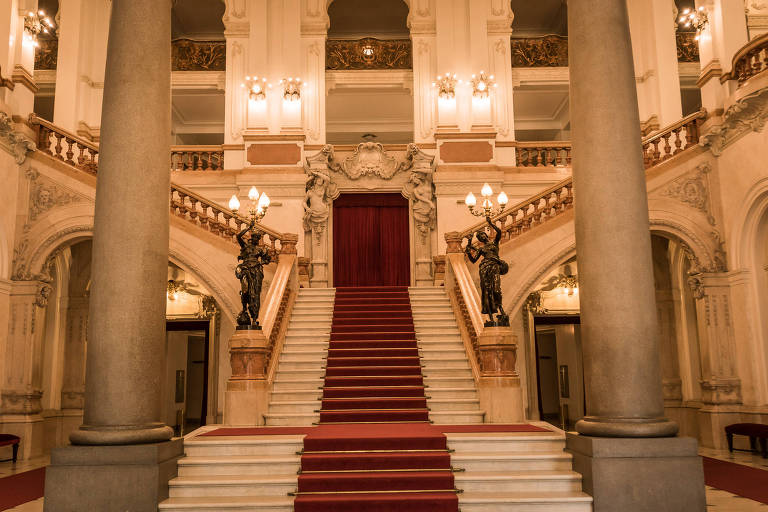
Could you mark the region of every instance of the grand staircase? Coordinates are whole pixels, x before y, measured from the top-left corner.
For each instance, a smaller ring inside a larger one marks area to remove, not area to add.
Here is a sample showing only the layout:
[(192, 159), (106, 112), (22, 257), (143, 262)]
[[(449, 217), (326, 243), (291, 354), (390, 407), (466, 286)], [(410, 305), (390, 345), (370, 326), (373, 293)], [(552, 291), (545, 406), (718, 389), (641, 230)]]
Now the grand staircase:
[(442, 288), (373, 288), (369, 289), (301, 289), (291, 317), (270, 400), (266, 428), (240, 429), (206, 427), (184, 441), (186, 456), (178, 462), (178, 476), (169, 482), (170, 498), (159, 504), (159, 510), (198, 511), (351, 512), (355, 511), (494, 512), (586, 512), (592, 509), (591, 498), (581, 491), (581, 476), (572, 471), (571, 456), (563, 451), (565, 442), (562, 431), (530, 425), (499, 426), (484, 424), (475, 385), (447, 295)]

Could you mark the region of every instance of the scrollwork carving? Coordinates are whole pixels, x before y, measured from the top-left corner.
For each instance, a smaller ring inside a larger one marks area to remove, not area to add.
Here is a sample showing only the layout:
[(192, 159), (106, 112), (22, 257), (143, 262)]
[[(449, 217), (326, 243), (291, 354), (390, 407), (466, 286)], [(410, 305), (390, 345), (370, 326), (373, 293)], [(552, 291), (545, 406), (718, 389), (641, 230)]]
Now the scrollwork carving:
[(226, 41), (195, 41), (188, 39), (179, 39), (172, 42), (172, 71), (226, 71)]
[(25, 137), (14, 129), (12, 117), (4, 112), (0, 112), (0, 144), (5, 147), (14, 155), (16, 163), (20, 165), (26, 160), (26, 156), (28, 152), (34, 151), (36, 147), (35, 143)]
[(400, 166), (396, 163), (395, 158), (387, 154), (382, 144), (371, 142), (362, 142), (356, 147), (352, 155), (339, 164), (331, 166), (335, 170), (339, 170), (352, 180), (356, 180), (363, 176), (374, 175), (384, 179), (390, 179), (400, 170)]
[(35, 51), (35, 55), (34, 70), (57, 70), (58, 43), (58, 39), (54, 38), (38, 38), (39, 46)]
[(411, 41), (407, 39), (389, 40), (381, 40), (373, 38), (364, 38), (357, 40), (327, 40), (326, 45), (326, 69), (331, 70), (395, 69), (412, 69), (412, 48)]
[(547, 35), (549, 36), (525, 38), (511, 38), (511, 58), (513, 67), (568, 67), (568, 38), (555, 35)]
[(762, 89), (746, 96), (728, 108), (723, 117), (723, 123), (713, 128), (706, 134), (701, 137), (699, 144), (710, 149), (715, 156), (720, 156), (725, 147), (742, 135), (750, 131), (760, 132), (768, 119), (768, 89)]
[(715, 225), (715, 219), (710, 209), (709, 190), (707, 175), (711, 170), (711, 166), (708, 162), (697, 166), (697, 171), (692, 175), (684, 175), (674, 180), (661, 194), (679, 200), (680, 202), (700, 211), (705, 214), (710, 225)]

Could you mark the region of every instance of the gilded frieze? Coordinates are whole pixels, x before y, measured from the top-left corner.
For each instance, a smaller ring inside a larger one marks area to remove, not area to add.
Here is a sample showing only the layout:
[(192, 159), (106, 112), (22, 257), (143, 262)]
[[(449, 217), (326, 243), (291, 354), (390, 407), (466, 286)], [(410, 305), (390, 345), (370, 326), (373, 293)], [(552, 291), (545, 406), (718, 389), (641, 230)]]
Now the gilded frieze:
[(326, 69), (329, 70), (412, 69), (412, 48), (411, 41), (407, 39), (389, 40), (381, 40), (373, 38), (364, 38), (357, 40), (327, 40), (326, 45)]
[(172, 42), (172, 71), (225, 71), (226, 67), (226, 41), (195, 41), (187, 39), (177, 39)]

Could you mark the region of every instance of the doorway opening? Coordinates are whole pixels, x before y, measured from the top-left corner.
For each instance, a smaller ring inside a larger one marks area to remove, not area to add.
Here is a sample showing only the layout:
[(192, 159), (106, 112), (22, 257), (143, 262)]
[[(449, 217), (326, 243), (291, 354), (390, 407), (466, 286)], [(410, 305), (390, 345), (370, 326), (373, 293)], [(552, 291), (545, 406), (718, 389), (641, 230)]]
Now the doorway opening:
[(534, 316), (537, 381), (538, 391), (538, 407), (541, 420), (566, 430), (573, 430), (575, 423), (585, 415), (585, 399), (582, 348), (580, 334), (580, 318), (576, 315), (566, 315), (562, 316)]
[(352, 286), (410, 286), (410, 245), (408, 200), (398, 193), (370, 193), (368, 194), (343, 194), (333, 202), (333, 279), (335, 287)]
[(166, 369), (163, 384), (163, 418), (166, 424), (171, 425), (178, 437), (205, 425), (208, 405), (208, 379), (210, 331), (210, 322), (206, 320), (167, 320), (166, 325)]

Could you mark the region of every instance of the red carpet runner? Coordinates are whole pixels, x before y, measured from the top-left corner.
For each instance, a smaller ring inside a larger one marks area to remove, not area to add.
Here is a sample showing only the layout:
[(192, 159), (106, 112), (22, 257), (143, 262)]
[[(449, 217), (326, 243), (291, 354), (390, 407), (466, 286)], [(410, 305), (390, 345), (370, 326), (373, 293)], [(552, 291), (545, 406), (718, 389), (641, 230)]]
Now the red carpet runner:
[(430, 427), (423, 380), (407, 287), (377, 287), (373, 288), (337, 288), (320, 417), (322, 427), (308, 434), (305, 439), (294, 509), (298, 512), (457, 512), (458, 503), (445, 435)]

